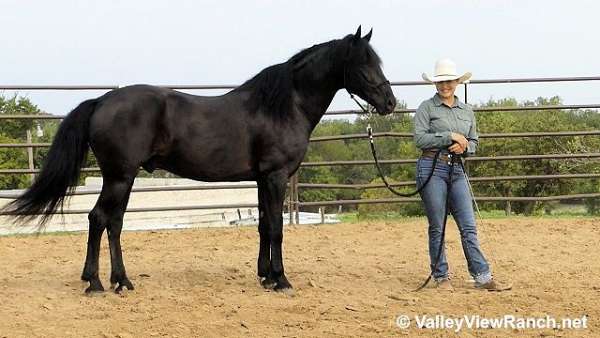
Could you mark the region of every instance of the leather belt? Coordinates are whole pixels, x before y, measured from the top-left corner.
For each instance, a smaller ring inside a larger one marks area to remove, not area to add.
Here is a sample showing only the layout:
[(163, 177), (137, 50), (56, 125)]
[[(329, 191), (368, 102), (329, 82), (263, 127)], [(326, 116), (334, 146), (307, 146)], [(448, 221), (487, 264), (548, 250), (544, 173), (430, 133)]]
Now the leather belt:
[[(426, 149), (428, 150), (423, 150), (422, 155), (422, 157), (429, 158), (435, 158), (436, 152), (437, 154), (437, 150), (433, 149)], [(439, 160), (443, 161), (447, 163), (450, 162), (450, 158), (448, 153), (444, 152), (441, 152), (439, 156)]]

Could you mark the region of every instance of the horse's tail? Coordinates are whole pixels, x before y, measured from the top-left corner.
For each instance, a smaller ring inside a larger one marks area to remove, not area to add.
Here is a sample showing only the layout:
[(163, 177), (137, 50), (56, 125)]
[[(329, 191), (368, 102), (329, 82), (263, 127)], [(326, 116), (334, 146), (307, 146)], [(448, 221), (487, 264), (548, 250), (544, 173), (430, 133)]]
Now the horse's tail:
[(84, 101), (80, 104), (64, 118), (55, 136), (41, 171), (34, 182), (23, 194), (3, 208), (2, 213), (11, 215), (21, 222), (33, 219), (41, 214), (40, 227), (49, 219), (58, 207), (62, 208), (67, 193), (73, 190), (79, 179), (80, 170), (88, 152), (89, 130), (90, 119), (95, 109), (97, 103), (96, 99)]

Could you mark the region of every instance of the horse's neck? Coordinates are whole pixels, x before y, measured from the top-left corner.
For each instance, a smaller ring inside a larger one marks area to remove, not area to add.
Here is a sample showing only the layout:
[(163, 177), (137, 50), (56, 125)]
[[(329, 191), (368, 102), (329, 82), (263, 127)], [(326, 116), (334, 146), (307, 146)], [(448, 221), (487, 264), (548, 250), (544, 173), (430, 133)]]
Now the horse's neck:
[(310, 124), (310, 129), (313, 130), (319, 122), (329, 106), (335, 94), (335, 91), (331, 91), (327, 93), (322, 92), (319, 94), (312, 95), (311, 93), (303, 93), (299, 95), (300, 99), (299, 106), (301, 113), (306, 117)]
[(298, 81), (296, 81), (295, 90), (300, 101), (298, 105), (303, 113), (309, 121), (311, 125), (311, 130), (315, 128), (331, 103), (336, 93), (340, 88), (335, 70), (333, 69), (328, 73), (323, 73), (316, 77), (310, 76), (306, 76), (306, 74), (296, 74)]

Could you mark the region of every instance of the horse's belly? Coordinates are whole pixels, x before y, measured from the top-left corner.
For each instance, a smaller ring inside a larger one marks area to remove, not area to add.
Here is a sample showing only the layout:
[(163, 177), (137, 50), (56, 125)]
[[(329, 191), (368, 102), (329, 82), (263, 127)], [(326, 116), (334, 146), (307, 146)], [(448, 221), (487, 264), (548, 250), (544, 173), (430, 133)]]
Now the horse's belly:
[(241, 159), (237, 161), (232, 158), (227, 159), (206, 157), (207, 156), (195, 157), (189, 154), (185, 156), (170, 156), (163, 158), (156, 158), (156, 168), (164, 169), (179, 176), (191, 179), (210, 182), (223, 181), (233, 181), (256, 180), (256, 175), (251, 163), (247, 160)]

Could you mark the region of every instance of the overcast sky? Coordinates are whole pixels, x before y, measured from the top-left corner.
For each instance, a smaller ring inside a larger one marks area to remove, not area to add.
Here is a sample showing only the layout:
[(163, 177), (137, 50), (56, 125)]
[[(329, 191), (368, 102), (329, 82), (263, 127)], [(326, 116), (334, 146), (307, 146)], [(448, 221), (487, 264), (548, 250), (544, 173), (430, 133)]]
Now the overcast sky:
[[(420, 81), (422, 72), (431, 72), (436, 58), (447, 57), (454, 59), (462, 71), (471, 71), (476, 79), (533, 77), (600, 76), (600, 32), (599, 25), (600, 1), (480, 1), (468, 0), (442, 1), (424, 0), (404, 1), (330, 0), (308, 1), (248, 1), (206, 0), (184, 1), (123, 0), (81, 1), (54, 0), (48, 1), (0, 0), (0, 85), (103, 85), (146, 83), (159, 85), (184, 84), (239, 84), (267, 66), (284, 61), (301, 49), (352, 33), (362, 24), (365, 33), (372, 27), (374, 31), (371, 43), (384, 62), (384, 72), (391, 81)], [(469, 90), (470, 102), (481, 102), (490, 98), (515, 97), (520, 100), (560, 95), (567, 104), (600, 103), (600, 81), (595, 82), (559, 84), (475, 85)], [(49, 113), (65, 114), (84, 98), (99, 96), (102, 92), (19, 91)], [(412, 107), (433, 94), (433, 86), (415, 88), (395, 87), (395, 95)], [(331, 109), (353, 108), (352, 102), (340, 91)], [(207, 95), (221, 92), (193, 92)]]

